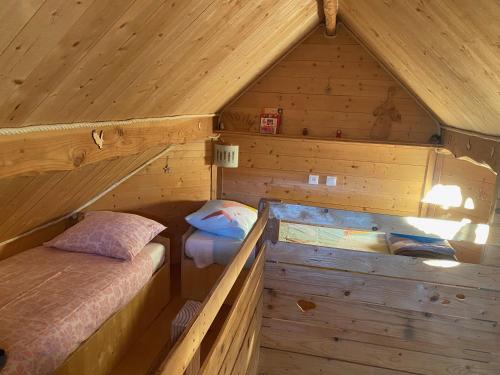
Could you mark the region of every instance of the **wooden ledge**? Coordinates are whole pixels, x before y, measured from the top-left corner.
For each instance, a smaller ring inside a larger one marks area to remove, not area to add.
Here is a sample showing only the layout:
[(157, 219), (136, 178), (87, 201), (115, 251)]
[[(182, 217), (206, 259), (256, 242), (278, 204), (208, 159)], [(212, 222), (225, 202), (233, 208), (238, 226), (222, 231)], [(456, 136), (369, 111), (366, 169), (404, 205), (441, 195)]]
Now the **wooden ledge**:
[[(312, 141), (329, 143), (350, 144), (385, 146), (392, 146), (416, 148), (441, 149), (443, 145), (431, 144), (394, 142), (365, 140), (341, 138), (329, 138), (323, 137), (323, 138), (307, 136), (300, 136), (277, 134), (265, 134), (257, 133), (222, 130), (216, 130), (216, 134), (220, 134), (222, 140), (226, 136), (241, 136), (256, 137), (286, 140), (307, 141)], [(442, 151), (443, 153), (447, 153), (446, 151)]]

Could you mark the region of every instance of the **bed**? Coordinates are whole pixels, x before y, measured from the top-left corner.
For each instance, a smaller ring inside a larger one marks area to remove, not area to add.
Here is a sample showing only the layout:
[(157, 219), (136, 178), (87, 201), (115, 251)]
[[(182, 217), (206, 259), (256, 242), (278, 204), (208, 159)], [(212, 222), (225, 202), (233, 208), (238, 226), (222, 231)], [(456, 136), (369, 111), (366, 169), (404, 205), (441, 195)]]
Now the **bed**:
[(89, 374), (106, 374), (113, 368), (130, 344), (153, 320), (170, 300), (170, 282), (169, 247), (167, 239), (157, 238), (147, 245), (133, 261), (128, 262), (101, 256), (69, 252), (43, 247), (30, 249), (0, 262), (0, 346), (6, 350), (9, 359), (1, 374)]

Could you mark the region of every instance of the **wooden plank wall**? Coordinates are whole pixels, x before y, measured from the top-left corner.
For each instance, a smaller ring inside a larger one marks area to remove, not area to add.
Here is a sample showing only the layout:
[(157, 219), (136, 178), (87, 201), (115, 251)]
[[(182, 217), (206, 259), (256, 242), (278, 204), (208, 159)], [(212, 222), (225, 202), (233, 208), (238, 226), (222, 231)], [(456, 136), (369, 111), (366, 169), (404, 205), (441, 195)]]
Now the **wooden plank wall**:
[[(476, 223), (487, 223), (493, 197), (494, 175), (486, 169), (469, 162), (455, 159), (450, 155), (436, 155), (432, 147), (424, 148), (383, 144), (326, 142), (335, 140), (336, 131), (340, 128), (343, 137), (350, 140), (391, 141), (398, 143), (426, 143), (437, 130), (435, 121), (374, 59), (343, 25), (339, 24), (336, 38), (325, 38), (323, 27), (319, 27), (305, 40), (250, 87), (235, 101), (223, 110), (220, 120), (223, 130), (222, 141), (240, 145), (240, 168), (224, 170), (220, 190), (221, 197), (238, 200), (255, 206), (261, 197), (274, 198), (296, 202), (356, 211), (360, 210), (399, 215), (424, 216), (462, 220), (466, 218)], [(465, 199), (471, 197), (476, 208), (470, 210), (463, 207), (446, 209), (434, 204), (422, 204), (421, 200), (434, 184), (459, 185)], [(280, 138), (259, 135), (259, 116), (263, 107), (279, 107), (285, 109)], [(338, 176), (338, 186), (333, 189), (324, 185), (327, 175)], [(308, 174), (319, 174), (320, 186), (307, 185)], [(391, 127), (386, 136), (380, 136), (380, 127)], [(479, 145), (472, 148), (477, 151), (484, 149)], [(302, 134), (307, 127), (307, 135)]]
[[(498, 268), (475, 265), (467, 265), (459, 269), (436, 268), (422, 263), (415, 268), (402, 257), (390, 257), (390, 262), (374, 259), (363, 261), (367, 266), (354, 271), (349, 269), (351, 252), (304, 245), (279, 243), (269, 247), (265, 273), (264, 305), (262, 335), (262, 356), (260, 375), (296, 375), (308, 373), (349, 374), (497, 374), (500, 368), (498, 343), (500, 339), (499, 314), (497, 301), (500, 296), (500, 273)], [(318, 257), (340, 260), (320, 264), (322, 268), (316, 267)], [(485, 289), (483, 275), (488, 275), (489, 286)], [(431, 276), (436, 272), (440, 273), (439, 282)], [(381, 257), (375, 254), (363, 254), (374, 258)]]
[[(401, 215), (418, 216), (426, 176), (429, 153), (434, 150), (423, 147), (326, 141), (307, 139), (223, 133), (222, 140), (240, 146), (239, 167), (235, 169), (226, 168), (222, 172), (221, 196), (226, 199), (232, 199), (256, 206), (260, 198), (265, 197), (312, 205), (357, 211), (365, 211)], [(316, 186), (308, 184), (308, 174), (319, 174), (321, 183)], [(337, 186), (333, 187), (326, 186), (326, 175), (337, 176)]]
[(305, 127), (311, 137), (334, 138), (338, 129), (342, 130), (342, 138), (357, 139), (370, 139), (425, 143), (437, 132), (436, 123), (402, 87), (402, 86), (384, 71), (378, 63), (350, 33), (343, 25), (339, 23), (336, 38), (324, 38), (324, 28), (320, 27), (247, 90), (243, 95), (224, 110), (221, 119), (225, 130), (258, 132), (259, 118), (262, 108), (269, 107), (282, 107), (284, 111), (282, 133), (288, 135), (302, 135)]
[[(492, 205), (494, 201), (495, 193), (496, 175), (492, 170), (466, 160), (458, 159), (450, 155), (437, 154), (434, 172), (433, 185), (439, 184), (459, 186), (463, 200), (460, 207), (452, 207), (445, 209), (437, 205), (430, 205), (428, 210), (425, 216), (454, 220), (460, 220), (464, 218), (470, 219), (473, 223), (488, 223), (490, 217)], [(471, 198), (474, 205), (474, 209), (468, 209), (464, 207), (466, 198)]]
[(184, 219), (186, 215), (201, 207), (205, 202), (211, 198), (212, 188), (212, 145), (210, 141), (199, 141), (176, 146), (165, 156), (157, 160), (94, 203), (86, 210), (100, 210), (107, 209), (134, 213), (157, 220), (168, 227), (165, 233), (171, 240), (172, 261), (178, 263), (180, 258), (181, 237), (188, 227)]
[(160, 146), (151, 148), (138, 154), (117, 158), (110, 159), (84, 166), (71, 171), (57, 171), (12, 177), (0, 178), (0, 242), (13, 238), (36, 227), (76, 210), (91, 199), (108, 188), (114, 183), (151, 159), (167, 147)]

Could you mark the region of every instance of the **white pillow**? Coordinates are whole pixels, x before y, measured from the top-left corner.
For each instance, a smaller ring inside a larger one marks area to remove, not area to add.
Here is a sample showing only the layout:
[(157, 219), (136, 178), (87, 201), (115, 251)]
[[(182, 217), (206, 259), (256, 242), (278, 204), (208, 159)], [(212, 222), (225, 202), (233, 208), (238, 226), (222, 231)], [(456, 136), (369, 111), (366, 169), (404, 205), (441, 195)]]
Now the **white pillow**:
[(257, 219), (257, 209), (237, 202), (225, 200), (213, 200), (207, 202), (204, 206), (197, 211), (189, 215), (185, 218), (188, 223), (198, 229), (222, 236), (240, 239), (244, 239), (253, 226)]

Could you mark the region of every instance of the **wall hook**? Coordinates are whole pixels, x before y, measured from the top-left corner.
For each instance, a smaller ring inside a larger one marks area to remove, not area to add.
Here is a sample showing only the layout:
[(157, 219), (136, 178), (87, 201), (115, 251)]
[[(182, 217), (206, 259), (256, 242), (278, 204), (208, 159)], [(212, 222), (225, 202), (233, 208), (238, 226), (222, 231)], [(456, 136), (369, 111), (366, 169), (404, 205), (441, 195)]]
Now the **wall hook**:
[(103, 135), (104, 134), (103, 131), (100, 131), (99, 134), (96, 130), (92, 130), (92, 137), (94, 141), (94, 143), (99, 147), (97, 148), (102, 149), (103, 147), (104, 142)]

